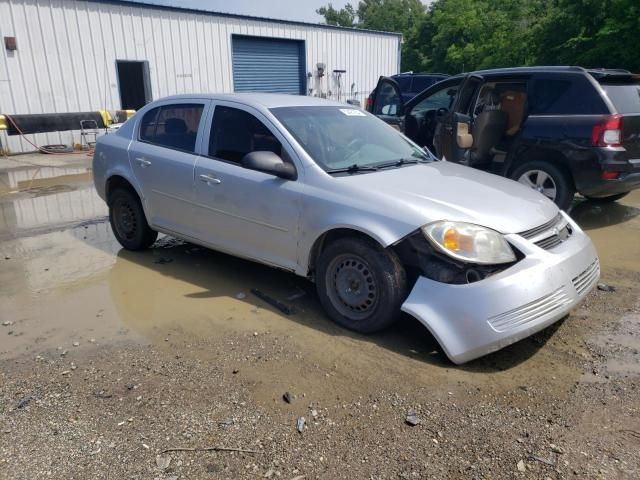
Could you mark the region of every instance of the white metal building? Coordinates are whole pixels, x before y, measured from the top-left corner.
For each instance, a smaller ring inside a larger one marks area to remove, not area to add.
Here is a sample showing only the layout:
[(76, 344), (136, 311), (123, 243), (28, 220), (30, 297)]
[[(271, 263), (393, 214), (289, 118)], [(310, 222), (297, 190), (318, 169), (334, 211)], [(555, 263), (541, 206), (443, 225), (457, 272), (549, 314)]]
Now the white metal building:
[[(374, 87), (379, 76), (399, 72), (401, 35), (393, 33), (378, 32), (152, 5), (131, 1), (71, 0), (0, 0), (0, 36), (3, 40), (0, 58), (0, 114), (58, 113), (138, 108), (149, 100), (176, 93), (249, 91), (255, 90), (324, 95), (343, 100), (354, 98), (362, 102)], [(29, 135), (37, 145), (78, 143), (78, 131)], [(13, 152), (34, 150), (17, 136), (8, 136), (3, 132), (0, 137), (3, 146)], [(318, 64), (324, 64), (324, 77), (318, 77)]]

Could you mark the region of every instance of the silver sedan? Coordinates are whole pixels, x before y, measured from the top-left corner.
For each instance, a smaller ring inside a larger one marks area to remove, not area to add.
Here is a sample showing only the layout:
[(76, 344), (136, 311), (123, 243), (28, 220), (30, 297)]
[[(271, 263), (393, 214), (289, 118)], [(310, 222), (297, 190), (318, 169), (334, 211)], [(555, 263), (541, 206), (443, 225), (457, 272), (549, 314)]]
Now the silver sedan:
[(364, 333), (381, 330), (392, 324), (404, 310), (427, 327), (454, 363), (463, 363), (522, 339), (562, 318), (598, 282), (599, 262), (593, 244), (576, 223), (544, 196), (515, 182), (463, 166), (440, 161), (374, 116), (351, 106), (308, 97), (262, 94), (174, 96), (148, 104), (115, 133), (99, 139), (92, 165), (97, 193), (108, 203), (113, 233), (124, 247), (134, 251), (152, 246), (159, 231), (211, 248), (293, 272), (315, 282), (320, 300), (330, 318), (347, 328)]

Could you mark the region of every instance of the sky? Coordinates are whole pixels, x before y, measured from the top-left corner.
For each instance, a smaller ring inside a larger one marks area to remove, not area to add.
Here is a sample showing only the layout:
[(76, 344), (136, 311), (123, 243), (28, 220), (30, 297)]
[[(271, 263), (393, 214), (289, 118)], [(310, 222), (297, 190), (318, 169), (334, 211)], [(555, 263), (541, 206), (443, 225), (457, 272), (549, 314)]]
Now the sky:
[[(314, 11), (330, 2), (336, 8), (342, 8), (350, 0), (138, 0), (149, 3), (194, 8), (219, 12), (232, 13), (278, 19), (286, 19), (314, 23), (323, 22), (323, 18)], [(352, 4), (356, 5), (358, 0), (351, 0)]]

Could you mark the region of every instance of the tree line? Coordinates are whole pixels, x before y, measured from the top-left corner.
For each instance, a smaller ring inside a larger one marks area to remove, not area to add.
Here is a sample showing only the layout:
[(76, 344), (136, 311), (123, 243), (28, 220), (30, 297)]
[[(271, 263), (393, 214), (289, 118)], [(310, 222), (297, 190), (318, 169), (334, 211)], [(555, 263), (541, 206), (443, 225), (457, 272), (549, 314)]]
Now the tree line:
[(577, 65), (587, 67), (624, 68), (640, 73), (640, 54), (637, 49), (640, 38), (640, 0), (435, 0), (427, 7), (419, 0), (360, 0), (357, 5), (347, 4), (344, 8), (335, 9), (331, 3), (316, 10), (328, 24), (357, 28), (399, 32), (403, 34), (401, 71), (454, 73), (489, 68), (535, 65)]

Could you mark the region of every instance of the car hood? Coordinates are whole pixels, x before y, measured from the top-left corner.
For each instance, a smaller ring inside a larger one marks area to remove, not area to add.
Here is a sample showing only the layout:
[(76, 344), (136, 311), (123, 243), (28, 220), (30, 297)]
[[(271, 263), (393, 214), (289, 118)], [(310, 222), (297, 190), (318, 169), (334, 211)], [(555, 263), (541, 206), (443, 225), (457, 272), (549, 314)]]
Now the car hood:
[(538, 226), (552, 219), (558, 212), (557, 206), (547, 198), (530, 188), (508, 179), (468, 167), (444, 161), (420, 164), (363, 174), (357, 174), (338, 178), (350, 187), (365, 190), (361, 193), (381, 197), (375, 205), (384, 205), (390, 215), (398, 216), (409, 215), (412, 221), (420, 223), (415, 227), (438, 220), (464, 221), (488, 227), (503, 233), (518, 233)]

